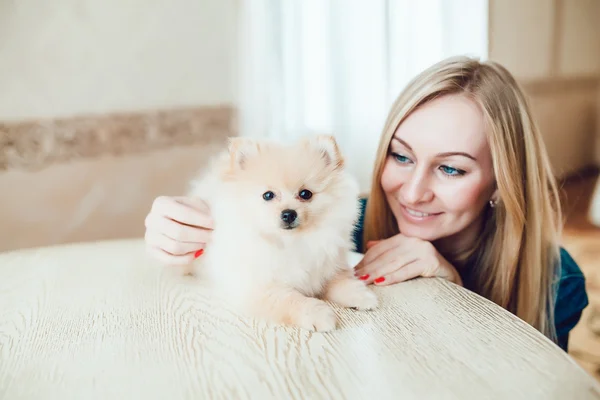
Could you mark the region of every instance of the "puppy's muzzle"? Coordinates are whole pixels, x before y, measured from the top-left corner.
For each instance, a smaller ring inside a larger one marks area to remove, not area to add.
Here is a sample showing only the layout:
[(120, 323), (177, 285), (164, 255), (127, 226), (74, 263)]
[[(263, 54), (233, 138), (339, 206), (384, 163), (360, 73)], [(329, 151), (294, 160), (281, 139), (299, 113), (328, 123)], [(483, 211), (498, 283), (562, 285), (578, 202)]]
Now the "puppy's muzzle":
[(285, 229), (293, 229), (298, 226), (298, 216), (296, 210), (287, 209), (282, 211), (280, 216), (282, 223), (282, 228)]

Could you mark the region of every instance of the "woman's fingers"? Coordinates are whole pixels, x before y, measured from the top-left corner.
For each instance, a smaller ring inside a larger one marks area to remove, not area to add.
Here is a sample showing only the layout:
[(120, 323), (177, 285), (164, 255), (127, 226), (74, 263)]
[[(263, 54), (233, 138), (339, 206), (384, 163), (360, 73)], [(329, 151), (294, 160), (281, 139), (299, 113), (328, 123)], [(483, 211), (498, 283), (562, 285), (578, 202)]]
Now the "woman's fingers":
[(419, 276), (428, 277), (438, 276), (462, 286), (462, 279), (456, 269), (442, 257), (432, 243), (426, 241), (408, 237), (399, 234), (393, 237), (374, 244), (368, 242), (366, 254), (354, 269), (355, 275), (368, 284), (374, 283), (378, 285), (388, 285), (412, 279)]
[(160, 249), (169, 254), (176, 256), (182, 256), (190, 253), (194, 253), (199, 250), (204, 248), (205, 244), (204, 242), (189, 242), (179, 241), (172, 238), (161, 233), (153, 231), (146, 231), (145, 238), (146, 242), (151, 246)]
[(371, 284), (377, 279), (390, 274), (397, 270), (414, 261), (417, 259), (414, 254), (403, 252), (397, 248), (391, 248), (370, 263), (363, 265), (361, 269), (355, 271), (355, 275), (357, 276), (367, 284)]
[(376, 243), (369, 243), (367, 246), (367, 250), (360, 264), (365, 265), (369, 264), (375, 261), (379, 257), (388, 251), (398, 246), (398, 241), (396, 236), (380, 241)]
[(195, 198), (162, 196), (155, 199), (151, 209), (145, 220), (146, 231), (145, 236), (146, 246), (149, 253), (157, 259), (166, 264), (175, 265), (181, 265), (188, 264), (200, 255), (205, 246), (209, 241), (214, 225), (207, 204), (200, 199)]
[(147, 242), (147, 252), (156, 259), (163, 264), (173, 266), (189, 265), (196, 258), (197, 251), (196, 251), (182, 255), (173, 255), (158, 247), (153, 246)]
[(424, 270), (422, 262), (418, 261), (411, 262), (398, 269), (395, 270), (390, 273), (375, 277), (373, 281), (376, 285), (380, 286), (384, 286), (398, 283), (402, 282), (422, 276), (423, 270)]
[(389, 250), (394, 248), (394, 238), (389, 238), (384, 240), (373, 241), (367, 242), (366, 247), (366, 251), (364, 256), (354, 268), (355, 272), (361, 270), (366, 266), (372, 263), (379, 257)]
[(154, 200), (150, 214), (157, 214), (186, 225), (209, 229), (214, 229), (214, 223), (210, 215), (208, 207), (205, 202), (199, 199), (179, 197), (174, 197), (160, 196)]
[(147, 231), (153, 234), (160, 234), (170, 238), (178, 242), (193, 243), (206, 243), (210, 237), (211, 231), (206, 229), (185, 225), (165, 217), (156, 214), (152, 214), (147, 218), (146, 223)]
[(357, 269), (364, 265), (372, 263), (383, 255), (391, 250), (401, 252), (410, 252), (414, 249), (409, 249), (410, 243), (415, 241), (414, 240), (401, 234), (397, 234), (387, 239), (374, 241), (366, 243), (367, 250), (363, 258), (357, 267)]

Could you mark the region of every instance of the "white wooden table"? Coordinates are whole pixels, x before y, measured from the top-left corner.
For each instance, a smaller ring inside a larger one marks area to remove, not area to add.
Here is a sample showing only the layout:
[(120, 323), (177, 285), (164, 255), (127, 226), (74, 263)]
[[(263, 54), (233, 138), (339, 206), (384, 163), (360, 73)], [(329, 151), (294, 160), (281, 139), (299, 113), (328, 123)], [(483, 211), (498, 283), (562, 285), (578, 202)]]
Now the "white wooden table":
[(36, 249), (0, 254), (0, 399), (407, 399), (600, 399), (600, 387), (567, 354), (509, 313), (471, 293), (440, 279), (421, 279), (377, 290), (382, 306), (374, 312), (338, 310), (343, 322), (340, 330), (330, 333), (309, 333), (240, 318), (213, 300), (208, 290), (196, 280), (154, 263), (146, 255), (142, 241), (130, 240)]

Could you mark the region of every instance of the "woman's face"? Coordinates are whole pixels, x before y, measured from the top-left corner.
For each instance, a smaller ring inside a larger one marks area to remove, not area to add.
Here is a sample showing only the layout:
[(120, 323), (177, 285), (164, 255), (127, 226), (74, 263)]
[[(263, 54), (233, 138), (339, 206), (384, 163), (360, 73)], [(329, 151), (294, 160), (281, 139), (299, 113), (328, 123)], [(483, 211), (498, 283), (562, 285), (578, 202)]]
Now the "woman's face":
[(463, 95), (447, 95), (429, 102), (417, 109), (400, 125), (391, 141), (381, 180), (381, 185), (398, 224), (399, 231), (405, 235), (431, 241), (452, 237), (461, 241), (474, 239), (478, 233), (482, 212), (494, 194), (495, 181), (490, 149), (486, 138), (483, 115), (476, 103)]

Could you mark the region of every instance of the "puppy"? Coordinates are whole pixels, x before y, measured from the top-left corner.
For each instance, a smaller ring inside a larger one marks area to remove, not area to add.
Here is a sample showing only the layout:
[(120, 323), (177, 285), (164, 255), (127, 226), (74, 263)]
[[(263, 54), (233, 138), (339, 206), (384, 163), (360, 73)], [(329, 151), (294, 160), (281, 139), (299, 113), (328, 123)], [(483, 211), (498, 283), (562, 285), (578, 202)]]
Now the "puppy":
[(241, 138), (230, 139), (228, 149), (217, 159), (203, 178), (193, 182), (190, 195), (201, 197), (208, 202), (215, 225), (210, 242), (195, 266), (198, 273), (207, 277), (224, 297), (245, 312), (278, 323), (302, 328), (313, 331), (328, 331), (336, 328), (337, 318), (328, 301), (345, 307), (363, 310), (375, 308), (378, 303), (376, 295), (354, 276), (347, 259), (348, 253), (352, 248), (351, 234), (358, 214), (358, 186), (345, 170), (343, 158), (333, 137), (320, 135), (303, 139), (291, 145)]

